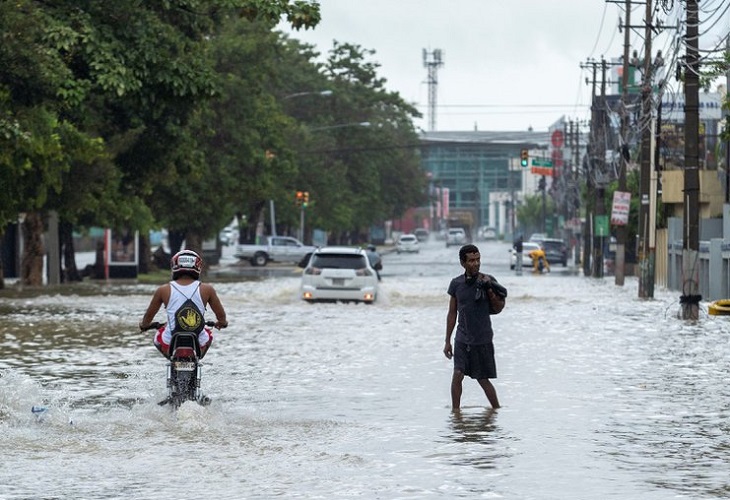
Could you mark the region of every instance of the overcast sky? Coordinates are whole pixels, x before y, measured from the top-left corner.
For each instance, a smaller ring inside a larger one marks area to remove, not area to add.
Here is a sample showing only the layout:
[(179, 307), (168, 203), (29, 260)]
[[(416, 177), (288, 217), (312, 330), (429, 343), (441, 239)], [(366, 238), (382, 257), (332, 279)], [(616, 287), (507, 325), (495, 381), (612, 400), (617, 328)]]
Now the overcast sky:
[[(588, 119), (592, 87), (584, 81), (592, 73), (580, 67), (590, 59), (615, 58), (623, 54), (624, 35), (617, 28), (624, 15), (623, 5), (599, 0), (320, 0), (322, 21), (314, 30), (293, 32), (279, 25), (293, 37), (315, 45), (325, 55), (334, 41), (356, 44), (376, 51), (371, 60), (380, 64), (379, 75), (387, 80), (386, 86), (417, 106), (423, 117), (417, 124), (425, 130), (429, 129), (427, 71), (423, 62), (423, 50), (441, 49), (443, 65), (438, 71), (436, 130), (524, 130), (531, 126), (536, 130), (545, 130), (563, 115), (570, 119)], [(709, 10), (700, 14), (701, 21), (714, 22), (713, 29), (701, 38), (701, 46), (715, 46), (728, 31), (730, 2), (723, 0), (704, 0), (699, 4)], [(654, 48), (664, 50), (665, 57), (673, 52), (670, 35), (664, 34), (655, 39)], [(636, 29), (631, 35), (631, 47), (643, 54), (643, 29)], [(643, 24), (645, 5), (636, 5), (632, 10), (631, 25)], [(666, 25), (686, 16), (675, 6), (675, 11), (662, 16)]]

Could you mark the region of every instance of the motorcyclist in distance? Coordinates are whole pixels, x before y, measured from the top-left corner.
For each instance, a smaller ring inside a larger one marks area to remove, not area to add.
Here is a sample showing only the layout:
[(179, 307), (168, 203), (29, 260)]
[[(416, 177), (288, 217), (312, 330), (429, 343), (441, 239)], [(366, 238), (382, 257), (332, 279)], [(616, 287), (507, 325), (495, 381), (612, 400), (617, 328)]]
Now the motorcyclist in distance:
[(209, 304), (216, 317), (215, 328), (222, 329), (228, 326), (225, 310), (213, 286), (199, 281), (203, 260), (197, 253), (191, 250), (182, 250), (174, 255), (171, 260), (172, 280), (157, 288), (144, 315), (139, 324), (140, 330), (145, 331), (153, 321), (161, 306), (165, 305), (167, 321), (157, 332), (154, 338), (154, 343), (157, 348), (165, 357), (169, 357), (169, 349), (172, 333), (179, 320), (178, 310), (184, 307), (196, 307), (199, 315), (199, 325), (195, 327), (193, 331), (198, 331), (198, 338), (201, 350), (201, 358), (205, 355), (213, 340), (213, 330), (204, 326), (203, 314)]
[(375, 244), (368, 244), (366, 248), (367, 257), (371, 266), (376, 272), (377, 277), (379, 282), (381, 281), (380, 270), (382, 270), (382, 259), (376, 248)]

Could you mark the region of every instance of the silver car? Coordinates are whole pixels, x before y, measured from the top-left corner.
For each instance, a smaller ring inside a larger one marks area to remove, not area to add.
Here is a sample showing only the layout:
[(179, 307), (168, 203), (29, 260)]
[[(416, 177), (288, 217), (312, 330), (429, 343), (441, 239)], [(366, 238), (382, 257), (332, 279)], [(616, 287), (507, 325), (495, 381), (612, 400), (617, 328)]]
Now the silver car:
[(396, 245), (396, 252), (399, 254), (403, 252), (408, 252), (419, 253), (420, 249), (419, 241), (417, 237), (413, 234), (402, 234), (398, 239)]
[(333, 246), (320, 248), (314, 251), (302, 274), (301, 287), (301, 298), (307, 302), (328, 301), (358, 302), (371, 303), (376, 302), (378, 291), (378, 279), (376, 271), (371, 267), (365, 250), (358, 248)]
[(452, 245), (463, 245), (467, 243), (466, 233), (463, 228), (450, 228), (447, 234), (446, 241), (446, 246), (448, 247)]

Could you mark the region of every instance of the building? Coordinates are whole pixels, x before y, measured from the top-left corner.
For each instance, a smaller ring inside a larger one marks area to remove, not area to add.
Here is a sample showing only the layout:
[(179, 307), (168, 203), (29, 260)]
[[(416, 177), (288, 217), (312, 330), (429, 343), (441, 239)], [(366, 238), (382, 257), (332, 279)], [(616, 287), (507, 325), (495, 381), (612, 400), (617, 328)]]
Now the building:
[[(430, 180), (432, 230), (443, 230), (448, 223), (448, 219), (456, 214), (470, 213), (475, 228), (487, 226), (496, 228), (498, 233), (508, 239), (512, 238), (516, 220), (514, 209), (527, 196), (536, 194), (542, 175), (547, 177), (547, 188), (551, 185), (552, 169), (540, 168), (540, 165), (555, 164), (556, 169), (562, 167), (563, 153), (562, 126), (556, 126), (552, 131), (436, 131), (422, 132), (420, 137), (421, 143), (422, 165)], [(529, 167), (523, 167), (520, 163), (522, 150), (527, 150), (529, 155)]]

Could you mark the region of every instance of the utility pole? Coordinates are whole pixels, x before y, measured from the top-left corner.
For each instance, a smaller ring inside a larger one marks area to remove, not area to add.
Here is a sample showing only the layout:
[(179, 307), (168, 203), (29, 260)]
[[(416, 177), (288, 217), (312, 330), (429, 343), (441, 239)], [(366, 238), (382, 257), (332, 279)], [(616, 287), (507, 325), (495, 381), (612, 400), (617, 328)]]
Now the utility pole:
[(427, 68), (428, 100), (429, 131), (436, 131), (436, 117), (437, 89), (438, 83), (437, 70), (444, 64), (442, 58), (442, 52), (439, 48), (430, 52), (423, 48), (423, 65)]
[(682, 294), (680, 298), (682, 319), (698, 320), (699, 314), (699, 303), (701, 299), (699, 292), (699, 147), (699, 80), (698, 27), (699, 23), (698, 0), (687, 0), (686, 57), (685, 82), (685, 143), (684, 186), (684, 231), (682, 265), (683, 271)]
[(606, 76), (607, 64), (603, 57), (601, 61), (602, 74), (600, 107), (597, 113), (599, 120), (597, 127), (597, 137), (595, 153), (596, 155), (595, 161), (598, 168), (599, 174), (596, 179), (595, 184), (594, 235), (593, 233), (593, 268), (592, 275), (595, 279), (604, 277), (603, 246), (603, 239), (605, 235), (602, 233), (604, 226), (598, 227), (597, 221), (604, 219), (606, 214), (605, 203), (605, 192), (606, 180), (605, 176), (606, 134), (606, 113)]
[[(625, 0), (624, 46), (622, 66), (622, 98), (620, 130), (620, 165), (618, 183), (618, 191), (627, 192), (627, 174), (629, 158), (628, 133), (628, 92), (629, 74), (630, 30), (631, 0)], [(618, 225), (615, 236), (617, 240), (615, 266), (615, 285), (624, 287), (625, 277), (625, 246), (627, 238), (628, 224)]]
[(584, 166), (586, 182), (586, 222), (583, 231), (583, 272), (586, 277), (591, 275), (591, 256), (593, 225), (593, 210), (590, 201), (594, 199), (594, 185), (593, 181), (595, 149), (598, 140), (596, 131), (596, 127), (598, 122), (597, 113), (596, 78), (597, 64), (594, 60), (587, 63), (592, 66), (592, 97), (591, 112), (590, 137), (587, 149), (587, 156), (583, 166)]
[[(730, 203), (730, 138), (728, 138), (725, 143), (725, 196), (724, 200), (726, 204)], [(728, 95), (730, 95), (730, 66), (726, 73), (726, 100)], [(726, 45), (726, 52), (730, 54), (730, 37), (728, 37)]]
[(642, 131), (641, 144), (640, 185), (639, 230), (639, 250), (638, 254), (639, 266), (639, 298), (653, 298), (654, 290), (653, 274), (654, 256), (649, 250), (649, 243), (650, 187), (651, 165), (652, 155), (651, 146), (653, 130), (652, 125), (652, 70), (653, 66), (651, 54), (652, 44), (652, 0), (646, 0), (645, 39), (644, 72), (642, 86), (642, 110), (640, 122), (640, 127)]

